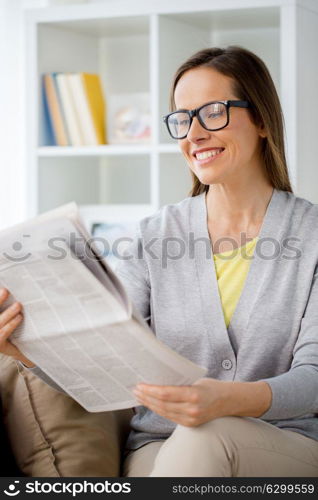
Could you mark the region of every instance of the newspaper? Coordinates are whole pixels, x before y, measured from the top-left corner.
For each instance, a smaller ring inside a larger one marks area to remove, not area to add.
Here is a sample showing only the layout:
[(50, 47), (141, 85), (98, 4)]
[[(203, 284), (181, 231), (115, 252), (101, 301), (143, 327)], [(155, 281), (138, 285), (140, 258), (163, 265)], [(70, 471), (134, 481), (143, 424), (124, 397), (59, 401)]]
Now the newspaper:
[(22, 353), (41, 369), (67, 393), (90, 412), (106, 411), (133, 407), (138, 405), (132, 390), (138, 382), (162, 385), (189, 385), (206, 374), (206, 370), (183, 357), (158, 340), (148, 326), (133, 308), (125, 290), (105, 260), (98, 255), (96, 249), (80, 218), (78, 208), (74, 202), (1, 232), (0, 245), (0, 286), (7, 288), (12, 295), (11, 302), (17, 300), (23, 304), (24, 320), (9, 338), (20, 349)]

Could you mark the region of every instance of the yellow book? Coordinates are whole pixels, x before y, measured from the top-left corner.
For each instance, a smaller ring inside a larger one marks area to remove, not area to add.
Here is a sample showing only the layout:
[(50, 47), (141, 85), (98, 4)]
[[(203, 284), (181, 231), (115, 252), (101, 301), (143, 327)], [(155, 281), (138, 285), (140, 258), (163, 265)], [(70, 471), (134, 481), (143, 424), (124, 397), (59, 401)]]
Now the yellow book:
[(81, 77), (85, 91), (91, 114), (98, 144), (106, 144), (105, 116), (105, 101), (101, 81), (99, 75), (86, 73), (80, 73)]

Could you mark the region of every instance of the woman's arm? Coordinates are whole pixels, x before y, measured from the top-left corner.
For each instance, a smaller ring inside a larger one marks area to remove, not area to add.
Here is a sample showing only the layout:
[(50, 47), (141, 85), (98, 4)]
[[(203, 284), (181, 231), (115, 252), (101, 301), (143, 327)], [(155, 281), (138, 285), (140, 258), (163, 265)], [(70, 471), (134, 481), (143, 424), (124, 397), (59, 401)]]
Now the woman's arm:
[(210, 378), (203, 378), (191, 386), (159, 386), (143, 384), (139, 384), (134, 392), (137, 399), (140, 403), (160, 415), (181, 425), (188, 426), (197, 426), (214, 419), (226, 416), (243, 416), (258, 417), (269, 408), (272, 396), (270, 387), (264, 382), (236, 382), (222, 381)]
[[(10, 336), (23, 320), (23, 307), (19, 302), (15, 302), (9, 306), (0, 313), (0, 352), (5, 355), (11, 357), (20, 363), (21, 366), (31, 371), (49, 385), (60, 392), (64, 392), (56, 383), (31, 361), (23, 355), (21, 351), (9, 340)], [(0, 291), (0, 307), (10, 298), (10, 293), (7, 289), (3, 288)]]
[(36, 366), (29, 368), (27, 366), (23, 365), (24, 366), (22, 367), (27, 369), (35, 375), (52, 388), (56, 390), (61, 393), (67, 394), (57, 383), (42, 370), (37, 366)]
[(293, 350), (293, 358), (290, 370), (287, 372), (278, 376), (262, 380), (270, 386), (273, 397), (271, 407), (260, 418), (267, 420), (286, 419), (300, 417), (307, 414), (314, 413), (318, 413), (318, 265), (313, 278), (310, 295), (302, 321), (298, 338)]
[(269, 384), (263, 381), (253, 382), (227, 382), (228, 396), (226, 399), (227, 405), (227, 410), (224, 406), (225, 415), (241, 416), (260, 417), (270, 409), (272, 401), (272, 392)]
[(215, 418), (228, 415), (258, 417), (264, 420), (272, 420), (291, 419), (318, 412), (318, 266), (317, 266), (305, 312), (301, 324), (301, 328), (293, 352), (293, 360), (289, 371), (274, 377), (253, 382), (223, 381), (208, 378), (202, 379), (192, 386), (182, 387), (140, 385), (136, 395), (140, 403), (155, 411), (164, 417), (183, 425), (195, 426)]
[(119, 261), (115, 270), (116, 275), (122, 283), (129, 297), (138, 313), (143, 317), (145, 321), (150, 321), (150, 286), (148, 268), (144, 256), (144, 250), (142, 236), (139, 230), (136, 237)]

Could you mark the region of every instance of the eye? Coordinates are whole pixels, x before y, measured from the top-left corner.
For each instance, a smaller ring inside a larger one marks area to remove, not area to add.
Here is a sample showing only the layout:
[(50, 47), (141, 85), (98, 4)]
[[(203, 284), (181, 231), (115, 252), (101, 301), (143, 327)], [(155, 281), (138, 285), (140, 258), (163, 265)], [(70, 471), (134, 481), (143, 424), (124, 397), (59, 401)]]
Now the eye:
[(169, 124), (175, 126), (181, 126), (186, 125), (189, 123), (189, 119), (187, 115), (177, 116), (176, 117), (175, 115), (170, 118), (169, 119)]
[(222, 119), (226, 114), (226, 110), (225, 106), (221, 103), (210, 103), (212, 104), (208, 104), (201, 109), (200, 114), (202, 120), (214, 121)]
[(219, 104), (215, 104), (209, 109), (208, 110), (208, 115), (212, 117), (217, 117), (222, 116), (225, 112), (225, 108), (223, 105)]
[(209, 113), (207, 116), (207, 117), (213, 119), (213, 118), (217, 118), (221, 116), (222, 116), (223, 112), (222, 110), (217, 112), (216, 111), (214, 112)]

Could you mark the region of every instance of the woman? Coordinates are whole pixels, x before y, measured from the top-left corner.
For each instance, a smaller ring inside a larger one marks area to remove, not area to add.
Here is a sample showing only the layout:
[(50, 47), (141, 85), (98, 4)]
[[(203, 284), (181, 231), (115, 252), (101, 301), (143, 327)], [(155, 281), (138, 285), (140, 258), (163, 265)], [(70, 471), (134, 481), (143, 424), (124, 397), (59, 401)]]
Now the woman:
[[(118, 272), (136, 307), (150, 323), (157, 337), (188, 358), (208, 368), (208, 376), (189, 387), (163, 387), (140, 384), (135, 393), (140, 403), (131, 422), (132, 429), (127, 443), (123, 474), (129, 476), (189, 476), (226, 477), (318, 476), (318, 282), (318, 207), (292, 193), (285, 159), (281, 108), (272, 80), (262, 61), (249, 51), (236, 47), (200, 51), (183, 64), (176, 73), (172, 88), (172, 112), (164, 118), (170, 133), (177, 140), (192, 172), (193, 180), (192, 196), (178, 204), (165, 207), (158, 213), (142, 221), (132, 257), (122, 262)], [(13, 328), (7, 309), (2, 315), (2, 353), (8, 348), (18, 360), (22, 356), (6, 340)], [(37, 367), (34, 372), (44, 377)]]

